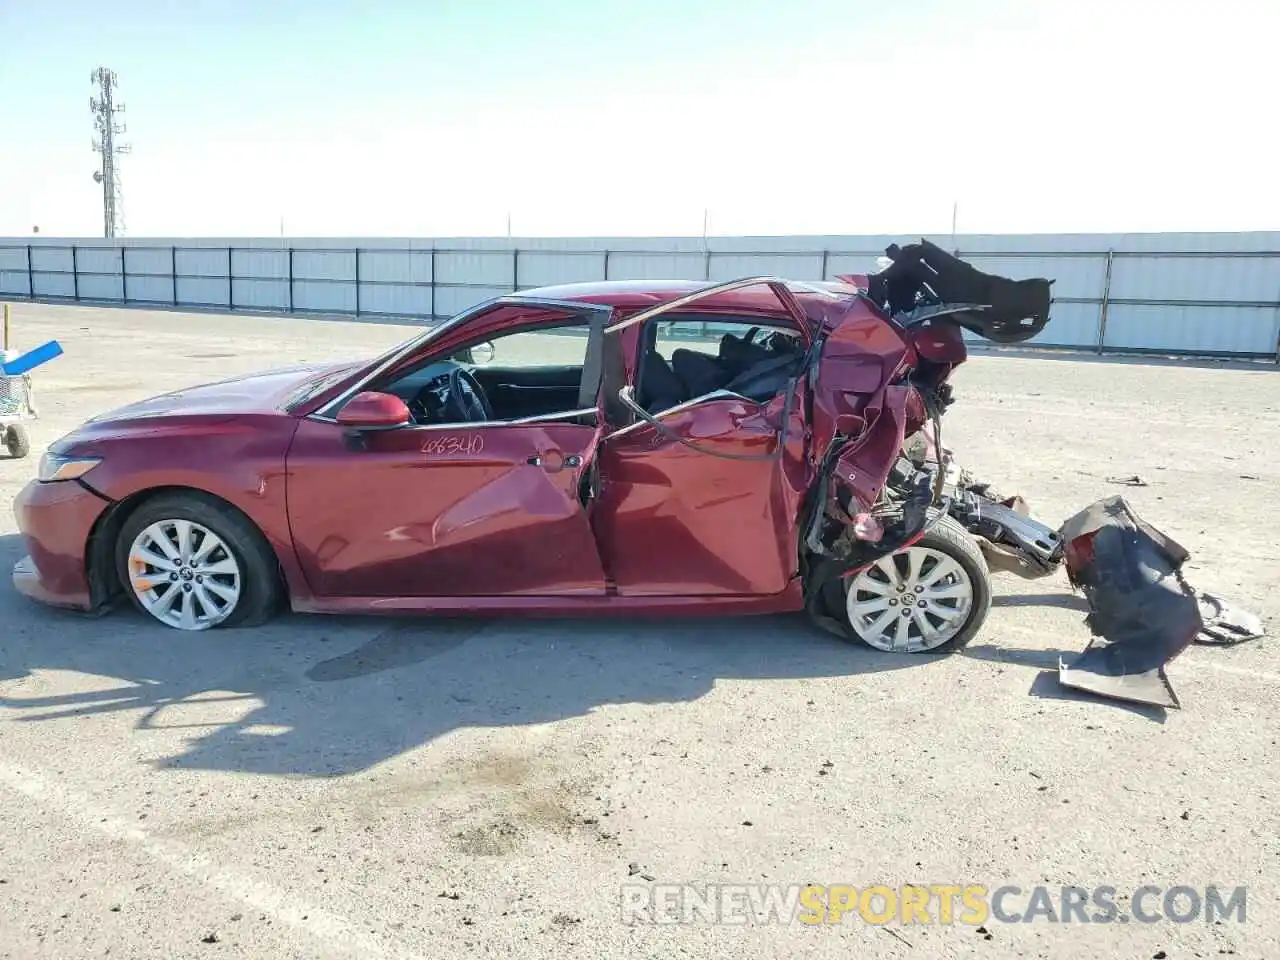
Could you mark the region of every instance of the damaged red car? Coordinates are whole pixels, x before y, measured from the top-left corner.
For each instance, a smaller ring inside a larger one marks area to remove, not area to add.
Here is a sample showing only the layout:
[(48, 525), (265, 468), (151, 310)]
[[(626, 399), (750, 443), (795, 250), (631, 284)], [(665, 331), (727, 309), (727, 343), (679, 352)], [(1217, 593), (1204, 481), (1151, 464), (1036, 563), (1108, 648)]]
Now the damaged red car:
[(186, 631), (260, 623), (282, 608), (319, 613), (540, 612), (550, 614), (714, 614), (803, 612), (840, 634), (889, 652), (945, 652), (962, 648), (981, 627), (990, 603), (989, 568), (1051, 571), (1064, 554), (1056, 533), (960, 473), (944, 455), (937, 436), (953, 370), (967, 357), (963, 331), (1000, 343), (1026, 340), (1049, 321), (1050, 281), (992, 277), (924, 242), (890, 250), (881, 272), (816, 284), (755, 277), (724, 283), (634, 281), (579, 284), (532, 290), (482, 303), (368, 363), (270, 372), (167, 394), (95, 418), (51, 447), (15, 509), (30, 554), (13, 571), (17, 589), (45, 603), (99, 613), (125, 599), (157, 622)]

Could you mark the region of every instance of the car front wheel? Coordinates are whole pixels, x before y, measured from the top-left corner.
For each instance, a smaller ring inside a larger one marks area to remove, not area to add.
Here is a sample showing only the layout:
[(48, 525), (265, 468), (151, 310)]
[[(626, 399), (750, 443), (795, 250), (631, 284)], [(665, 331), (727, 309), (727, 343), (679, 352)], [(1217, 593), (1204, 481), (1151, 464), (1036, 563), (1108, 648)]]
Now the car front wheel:
[(189, 632), (217, 627), (246, 626), (266, 621), (276, 609), (280, 593), (274, 556), (260, 533), (242, 514), (225, 504), (196, 494), (165, 494), (144, 503), (124, 522), (117, 545), (117, 564), (120, 580), (136, 606), (163, 624)]
[(949, 653), (964, 648), (978, 632), (986, 618), (991, 602), (989, 571), (978, 545), (963, 527), (950, 517), (941, 517), (915, 545), (880, 560), (856, 576), (844, 581), (844, 618), (856, 638), (878, 650), (897, 653)]

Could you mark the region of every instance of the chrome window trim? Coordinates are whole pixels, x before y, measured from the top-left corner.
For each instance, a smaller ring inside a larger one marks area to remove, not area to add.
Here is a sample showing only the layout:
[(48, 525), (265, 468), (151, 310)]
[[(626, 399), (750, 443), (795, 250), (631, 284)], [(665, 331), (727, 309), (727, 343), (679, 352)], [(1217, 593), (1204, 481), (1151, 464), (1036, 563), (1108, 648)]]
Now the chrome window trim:
[[(399, 430), (461, 430), (485, 427), (506, 426), (516, 426), (568, 419), (589, 415), (598, 415), (599, 411), (593, 407), (576, 410), (565, 411), (510, 420), (486, 421), (464, 421), (436, 424), (406, 424), (392, 429)], [(341, 426), (336, 419), (330, 418), (317, 413), (309, 415), (306, 419), (328, 424)]]
[(680, 308), (710, 296), (752, 286), (766, 285), (772, 288), (779, 301), (779, 306), (804, 328), (804, 314), (794, 302), (793, 294), (789, 286), (791, 282), (772, 276), (753, 276), (725, 282), (712, 284), (641, 311), (606, 328), (605, 333), (612, 333), (648, 321), (654, 317)]
[[(695, 406), (708, 401), (724, 399), (736, 399), (748, 404), (759, 405), (749, 398), (735, 392), (723, 389), (719, 389), (683, 402), (667, 409), (650, 415), (660, 420), (672, 415), (682, 413)], [(607, 435), (607, 439), (623, 436), (642, 427), (653, 427), (648, 421), (640, 419)]]

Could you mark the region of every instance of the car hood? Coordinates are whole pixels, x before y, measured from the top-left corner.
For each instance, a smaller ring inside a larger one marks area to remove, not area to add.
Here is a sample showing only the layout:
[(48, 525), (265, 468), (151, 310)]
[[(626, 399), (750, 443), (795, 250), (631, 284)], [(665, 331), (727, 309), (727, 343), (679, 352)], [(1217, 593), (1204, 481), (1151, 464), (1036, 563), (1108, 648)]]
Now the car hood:
[(299, 395), (307, 385), (347, 370), (354, 372), (360, 364), (346, 363), (287, 367), (186, 388), (127, 405), (97, 416), (87, 421), (86, 428), (101, 427), (132, 421), (177, 417), (281, 413), (293, 396)]

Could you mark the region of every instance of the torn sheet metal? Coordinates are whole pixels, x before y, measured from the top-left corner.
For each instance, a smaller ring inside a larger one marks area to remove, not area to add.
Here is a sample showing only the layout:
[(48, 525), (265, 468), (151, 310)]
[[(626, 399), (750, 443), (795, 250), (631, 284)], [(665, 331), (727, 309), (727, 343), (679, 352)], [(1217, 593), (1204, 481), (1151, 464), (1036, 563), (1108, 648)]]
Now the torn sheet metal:
[(1098, 639), (1070, 664), (1060, 663), (1059, 678), (1063, 685), (1114, 698), (1165, 707), (1180, 707), (1163, 667), (1185, 650), (1204, 626), (1196, 594), (1181, 576), (1181, 568), (1190, 555), (1184, 548), (1142, 520), (1120, 495), (1096, 502), (1066, 522), (1062, 529), (1067, 571), (1072, 584), (1083, 589), (1091, 611), (1085, 621)]
[(1202, 592), (1197, 599), (1204, 628), (1194, 637), (1197, 644), (1226, 646), (1261, 638), (1264, 634), (1263, 622), (1257, 615), (1230, 605), (1222, 597)]

